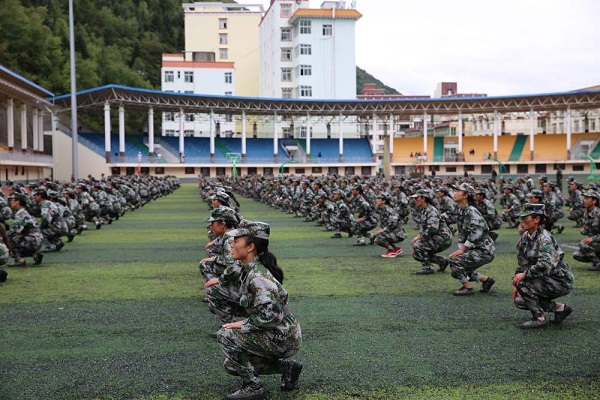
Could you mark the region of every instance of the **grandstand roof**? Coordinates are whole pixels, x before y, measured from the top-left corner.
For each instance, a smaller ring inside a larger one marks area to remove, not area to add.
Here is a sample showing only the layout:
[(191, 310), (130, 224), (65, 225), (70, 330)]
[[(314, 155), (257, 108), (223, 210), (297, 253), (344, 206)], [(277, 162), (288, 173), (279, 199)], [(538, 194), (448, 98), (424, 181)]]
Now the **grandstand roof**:
[(35, 103), (33, 104), (43, 103), (49, 106), (47, 98), (54, 95), (53, 93), (36, 84), (20, 75), (1, 65), (0, 66), (0, 102), (4, 102), (9, 99), (14, 99), (22, 101), (26, 103)]
[[(370, 116), (374, 113), (380, 115), (421, 115), (425, 112), (431, 115), (455, 115), (460, 112), (464, 114), (527, 112), (533, 110), (537, 112), (576, 109), (600, 108), (600, 90), (580, 90), (568, 92), (541, 94), (494, 97), (472, 97), (429, 99), (354, 100), (284, 99), (205, 95), (167, 92), (116, 85), (108, 85), (78, 92), (77, 97), (78, 108), (102, 108), (105, 103), (114, 104), (122, 104), (127, 108), (147, 109), (151, 107), (161, 111), (196, 113), (239, 114), (245, 111), (247, 115), (290, 115), (303, 116), (309, 113), (316, 116)], [(70, 109), (70, 94), (48, 98), (60, 110), (65, 111)]]

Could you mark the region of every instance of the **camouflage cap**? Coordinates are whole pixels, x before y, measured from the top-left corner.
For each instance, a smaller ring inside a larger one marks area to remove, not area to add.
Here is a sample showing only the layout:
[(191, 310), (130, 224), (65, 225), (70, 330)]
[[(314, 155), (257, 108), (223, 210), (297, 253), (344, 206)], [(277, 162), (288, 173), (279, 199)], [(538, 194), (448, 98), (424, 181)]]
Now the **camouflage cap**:
[(409, 197), (413, 198), (422, 197), (426, 198), (431, 199), (431, 194), (428, 190), (422, 189), (418, 189), (414, 194)]
[(211, 195), (211, 200), (217, 200), (221, 202), (222, 203), (229, 203), (230, 197), (228, 194), (223, 191), (217, 191), (212, 197)]
[(453, 187), (454, 190), (461, 191), (467, 194), (473, 194), (474, 192), (474, 190), (472, 186), (466, 183), (463, 183), (457, 186), (455, 184)]
[(480, 195), (487, 196), (487, 191), (485, 189), (479, 188), (476, 190), (475, 190), (474, 194), (476, 195)]
[(533, 189), (530, 193), (527, 194), (527, 197), (534, 197), (543, 198), (544, 196), (543, 192), (541, 190), (537, 189)]
[(600, 195), (597, 191), (593, 190), (586, 190), (583, 194), (584, 197), (588, 197), (598, 199), (600, 199)]
[(517, 216), (521, 217), (525, 217), (532, 214), (545, 215), (545, 208), (544, 204), (537, 204), (527, 203), (523, 206), (523, 210), (521, 212), (517, 213)]
[(335, 189), (337, 190), (334, 190), (332, 194), (335, 195), (341, 195), (343, 198), (345, 195), (344, 191), (340, 189)]
[(384, 200), (387, 202), (389, 202), (391, 198), (389, 194), (389, 193), (383, 191), (379, 193), (376, 198)]
[(252, 236), (263, 239), (269, 240), (270, 232), (270, 228), (269, 224), (263, 222), (257, 221), (253, 221), (244, 219), (240, 223), (237, 229), (231, 230), (226, 233), (232, 237), (248, 236)]
[(210, 218), (205, 219), (205, 222), (224, 221), (237, 221), (234, 210), (228, 207), (221, 206), (216, 208), (212, 210)]
[(8, 198), (8, 200), (16, 200), (22, 203), (27, 203), (28, 198), (27, 197), (26, 195), (19, 193), (12, 193)]

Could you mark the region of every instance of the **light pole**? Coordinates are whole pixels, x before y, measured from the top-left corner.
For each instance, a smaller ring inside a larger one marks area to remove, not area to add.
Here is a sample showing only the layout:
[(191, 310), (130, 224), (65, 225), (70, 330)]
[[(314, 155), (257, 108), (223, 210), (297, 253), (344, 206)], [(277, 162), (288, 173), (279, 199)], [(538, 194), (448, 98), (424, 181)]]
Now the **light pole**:
[(74, 39), (74, 27), (73, 4), (73, 0), (69, 0), (69, 23), (70, 45), (70, 68), (71, 90), (71, 111), (72, 127), (71, 125), (72, 133), (72, 179), (78, 179), (78, 150), (77, 109), (76, 86), (75, 50)]

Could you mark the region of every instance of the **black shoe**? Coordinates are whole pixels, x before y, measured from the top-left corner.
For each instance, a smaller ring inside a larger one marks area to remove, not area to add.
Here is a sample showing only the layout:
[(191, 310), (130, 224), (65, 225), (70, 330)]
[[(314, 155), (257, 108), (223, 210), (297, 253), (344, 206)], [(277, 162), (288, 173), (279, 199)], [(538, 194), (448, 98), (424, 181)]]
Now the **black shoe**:
[(499, 235), (497, 234), (499, 233), (493, 232), (489, 232), (489, 235), (491, 239), (495, 242), (497, 239)]
[(352, 245), (353, 246), (366, 246), (366, 243), (364, 242), (358, 242)]
[(550, 323), (553, 325), (558, 325), (562, 323), (568, 316), (572, 314), (573, 310), (570, 306), (566, 305), (565, 305), (563, 311), (559, 312), (560, 311), (556, 311), (554, 312), (555, 316), (554, 318)]
[(100, 221), (96, 221), (95, 223), (96, 227), (96, 229), (100, 229), (102, 227), (102, 223)]
[(33, 256), (34, 261), (33, 265), (40, 265), (42, 261), (43, 257), (43, 254), (39, 253), (35, 253)]
[(428, 268), (422, 268), (415, 273), (418, 275), (424, 275), (433, 274), (435, 273), (434, 269)]
[(64, 247), (64, 243), (62, 241), (56, 245), (55, 250), (55, 251), (59, 251)]
[(7, 279), (8, 273), (5, 269), (1, 268), (0, 269), (0, 283), (6, 282)]
[(470, 296), (474, 294), (474, 292), (472, 288), (468, 288), (463, 286), (458, 290), (453, 293), (454, 296)]
[(596, 264), (598, 265), (595, 265), (589, 268), (586, 269), (589, 271), (600, 271), (600, 264)]
[(335, 233), (330, 237), (333, 238), (342, 238), (342, 235), (339, 233)]
[(523, 323), (518, 326), (522, 329), (533, 329), (544, 328), (548, 326), (548, 322), (547, 320), (543, 320), (541, 321), (536, 318), (531, 320), (530, 320)]
[(558, 226), (557, 229), (557, 233), (560, 234), (564, 231), (565, 227), (563, 226)]
[(488, 293), (495, 282), (496, 282), (494, 278), (490, 277), (488, 277), (488, 278), (484, 283), (483, 281), (482, 287), (480, 290), (481, 293)]
[(448, 265), (448, 260), (444, 258), (443, 258), (439, 261), (438, 266), (439, 264), (438, 272), (444, 272), (446, 269)]
[(16, 260), (12, 263), (7, 265), (10, 267), (26, 267), (27, 265), (26, 261), (23, 259), (14, 259)]
[(67, 242), (72, 242), (74, 240), (75, 236), (73, 233), (69, 233), (67, 236)]
[(298, 381), (303, 367), (302, 364), (294, 360), (281, 360), (283, 371), (281, 379), (281, 385), (280, 387), (282, 391), (291, 391), (297, 389)]
[(254, 387), (253, 384), (245, 384), (241, 389), (237, 391), (226, 396), (227, 400), (252, 400), (267, 399), (267, 392), (265, 387), (261, 383), (258, 387)]

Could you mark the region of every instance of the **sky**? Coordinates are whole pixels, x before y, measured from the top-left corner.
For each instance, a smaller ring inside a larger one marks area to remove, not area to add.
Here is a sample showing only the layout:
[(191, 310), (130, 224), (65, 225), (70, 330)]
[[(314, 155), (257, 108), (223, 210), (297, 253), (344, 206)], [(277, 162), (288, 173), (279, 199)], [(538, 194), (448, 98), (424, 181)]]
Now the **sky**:
[[(600, 85), (600, 1), (595, 0), (356, 0), (356, 9), (364, 16), (356, 22), (356, 65), (391, 87), (406, 95), (433, 95), (438, 82), (458, 82), (458, 93), (483, 93), (494, 96), (565, 92)], [(310, 8), (319, 8), (323, 0), (310, 0)], [(269, 0), (258, 1), (268, 8)], [(238, 3), (258, 3), (245, 0)], [(347, 8), (353, 2), (346, 1)]]

